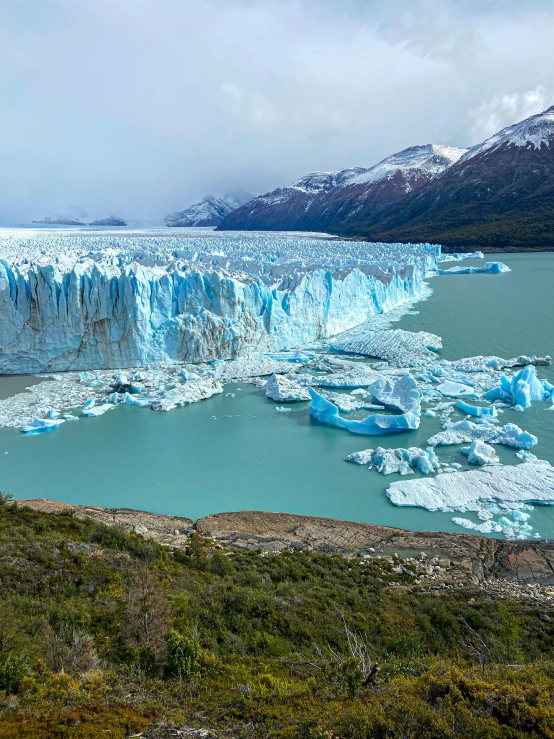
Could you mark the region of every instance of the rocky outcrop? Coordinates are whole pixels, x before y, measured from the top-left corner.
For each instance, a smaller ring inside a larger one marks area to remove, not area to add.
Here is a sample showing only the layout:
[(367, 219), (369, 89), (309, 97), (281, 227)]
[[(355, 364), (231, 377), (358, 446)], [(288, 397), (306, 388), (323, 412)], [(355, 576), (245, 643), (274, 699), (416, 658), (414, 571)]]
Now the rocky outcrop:
[(430, 573), (420, 584), (427, 586), (483, 587), (499, 597), (508, 593), (512, 597), (530, 598), (554, 602), (554, 541), (505, 541), (468, 534), (408, 531), (377, 525), (282, 513), (247, 511), (214, 514), (198, 520), (125, 509), (111, 509), (88, 506), (73, 506), (43, 499), (17, 501), (17, 504), (50, 513), (70, 511), (79, 518), (88, 518), (110, 525), (119, 525), (129, 532), (135, 532), (168, 546), (186, 547), (193, 532), (197, 532), (210, 539), (219, 547), (254, 551), (277, 552), (285, 550), (314, 551), (349, 557), (377, 557), (433, 562)]

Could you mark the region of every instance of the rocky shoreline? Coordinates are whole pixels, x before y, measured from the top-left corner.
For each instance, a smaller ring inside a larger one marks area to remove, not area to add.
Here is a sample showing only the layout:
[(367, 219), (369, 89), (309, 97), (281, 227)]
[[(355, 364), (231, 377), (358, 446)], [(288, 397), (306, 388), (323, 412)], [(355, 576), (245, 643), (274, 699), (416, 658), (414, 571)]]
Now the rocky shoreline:
[[(359, 565), (372, 558), (385, 558), (393, 567), (393, 572), (413, 578), (408, 584), (421, 588), (458, 588), (485, 589), (492, 597), (528, 600), (554, 606), (554, 541), (505, 541), (462, 533), (408, 531), (377, 525), (282, 513), (247, 511), (213, 514), (197, 520), (130, 509), (113, 509), (90, 506), (75, 506), (45, 499), (33, 499), (14, 502), (39, 511), (50, 513), (70, 512), (80, 519), (88, 518), (109, 525), (116, 525), (166, 546), (186, 548), (192, 535), (199, 534), (212, 541), (214, 548), (246, 550), (274, 553), (286, 550), (315, 551), (352, 558)], [(404, 577), (397, 587), (406, 587)]]

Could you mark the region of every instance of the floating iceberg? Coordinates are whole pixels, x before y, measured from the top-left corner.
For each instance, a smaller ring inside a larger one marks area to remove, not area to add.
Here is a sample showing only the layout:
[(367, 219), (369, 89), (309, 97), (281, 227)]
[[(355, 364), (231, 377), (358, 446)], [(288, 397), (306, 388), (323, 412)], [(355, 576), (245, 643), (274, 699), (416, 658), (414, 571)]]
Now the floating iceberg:
[(326, 376), (318, 376), (305, 374), (297, 376), (298, 382), (306, 386), (325, 388), (341, 388), (345, 389), (356, 388), (367, 388), (371, 383), (382, 380), (382, 375), (371, 369), (368, 365), (360, 363), (351, 363), (354, 365), (343, 373), (330, 374)]
[(404, 475), (412, 474), (416, 471), (426, 475), (434, 473), (440, 468), (440, 464), (432, 448), (425, 450), (416, 447), (389, 449), (379, 447), (374, 450), (369, 449), (346, 456), (346, 461), (353, 462), (357, 464), (368, 464), (370, 469), (375, 468), (377, 472), (386, 475), (397, 473)]
[(519, 505), (529, 503), (554, 504), (554, 469), (548, 462), (529, 461), (515, 466), (493, 465), (474, 471), (455, 472), (439, 475), (434, 478), (423, 478), (407, 481), (398, 481), (391, 484), (386, 493), (393, 504), (403, 506), (418, 506), (428, 510), (457, 511), (480, 511), (486, 504), (497, 503), (511, 505)]
[(510, 423), (502, 428), (488, 422), (477, 424), (466, 419), (450, 425), (443, 431), (436, 434), (427, 440), (427, 444), (432, 447), (436, 446), (455, 445), (463, 443), (470, 443), (476, 440), (494, 444), (501, 444), (527, 450), (539, 443), (537, 437), (521, 429), (515, 424)]
[(209, 398), (215, 394), (223, 393), (223, 386), (219, 381), (213, 378), (207, 377), (193, 380), (173, 388), (164, 392), (161, 397), (156, 399), (151, 402), (151, 406), (152, 410), (161, 411), (169, 411), (181, 406)]
[(309, 345), (334, 335), (417, 298), (426, 292), (424, 278), (435, 271), (441, 247), (428, 245), (382, 244), (280, 236), (227, 235), (211, 239), (178, 236), (134, 235), (86, 235), (34, 232), (22, 237), (17, 232), (0, 235), (0, 373), (16, 373), (147, 366), (157, 362), (198, 362), (216, 358), (231, 359), (252, 351), (274, 353)]
[(110, 403), (106, 403), (101, 405), (96, 405), (92, 407), (88, 407), (87, 409), (82, 409), (83, 415), (87, 417), (95, 417), (103, 415), (106, 411), (113, 410), (114, 405)]
[[(348, 413), (359, 410), (377, 410), (381, 411), (385, 409), (385, 405), (372, 403), (360, 396), (354, 396), (338, 392), (325, 392), (324, 397), (337, 406), (339, 411)], [(365, 394), (365, 398), (371, 398), (371, 395)]]
[(35, 418), (30, 424), (22, 427), (21, 430), (23, 434), (30, 435), (37, 434), (51, 431), (57, 429), (60, 425), (64, 423), (65, 419), (43, 419)]
[(310, 401), (310, 396), (308, 390), (304, 387), (282, 375), (272, 375), (265, 386), (266, 396), (271, 399), (277, 402), (287, 402)]
[(482, 267), (463, 267), (459, 266), (450, 268), (445, 270), (443, 269), (437, 269), (437, 274), (441, 275), (456, 274), (470, 274), (489, 273), (496, 274), (510, 272), (510, 268), (502, 262), (488, 262)]
[(473, 387), (466, 385), (462, 383), (449, 380), (446, 380), (437, 386), (437, 390), (444, 396), (456, 398), (465, 398), (473, 400), (478, 400), (480, 396)]
[(368, 385), (367, 390), (377, 402), (382, 404), (387, 407), (399, 410), (405, 413), (410, 412), (414, 413), (419, 418), (421, 411), (421, 395), (416, 382), (410, 374), (406, 373), (400, 379), (392, 380), (386, 377), (381, 377)]
[(284, 374), (290, 372), (291, 368), (287, 361), (278, 361), (263, 354), (255, 353), (251, 353), (234, 360), (227, 362), (218, 362), (214, 370), (214, 377), (222, 382), (227, 382), (233, 380), (264, 376), (276, 374)]
[(549, 382), (544, 384), (538, 378), (536, 374), (536, 370), (534, 366), (527, 366), (518, 372), (510, 379), (503, 375), (501, 377), (499, 386), (489, 391), (484, 395), (485, 399), (492, 401), (499, 400), (525, 408), (530, 407), (533, 401), (540, 401), (545, 400), (552, 395), (552, 387)]
[(474, 440), (469, 447), (463, 447), (461, 450), (462, 454), (468, 455), (468, 462), (471, 464), (480, 465), (495, 464), (499, 462), (499, 458), (496, 453), (493, 447), (480, 440)]
[(363, 333), (354, 332), (352, 336), (347, 335), (337, 337), (330, 342), (331, 349), (341, 352), (379, 358), (387, 361), (396, 367), (411, 367), (424, 365), (438, 358), (434, 350), (442, 347), (442, 341), (440, 337), (426, 332), (411, 332), (399, 329), (392, 329), (383, 331), (367, 331)]
[(490, 418), (497, 418), (497, 411), (494, 406), (488, 407), (480, 407), (471, 405), (459, 400), (457, 404), (457, 408), (463, 412), (474, 417), (483, 418), (481, 417)]
[(376, 414), (368, 416), (362, 420), (352, 420), (342, 418), (336, 405), (327, 400), (312, 388), (308, 388), (312, 399), (310, 406), (310, 414), (316, 419), (322, 423), (348, 430), (353, 433), (367, 435), (383, 435), (413, 430), (419, 428), (420, 417), (419, 412), (412, 410), (400, 415), (394, 415)]

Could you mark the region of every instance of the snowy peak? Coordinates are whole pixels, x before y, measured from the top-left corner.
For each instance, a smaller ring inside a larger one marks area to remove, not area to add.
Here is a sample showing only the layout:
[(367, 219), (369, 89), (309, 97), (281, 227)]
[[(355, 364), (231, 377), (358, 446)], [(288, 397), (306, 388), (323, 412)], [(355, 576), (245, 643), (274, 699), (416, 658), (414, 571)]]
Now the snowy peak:
[(355, 167), (337, 171), (329, 172), (313, 172), (292, 183), (289, 187), (309, 193), (317, 193), (323, 191), (327, 192), (334, 187), (348, 181), (368, 170), (361, 167)]
[(237, 193), (228, 193), (221, 198), (219, 198), (209, 195), (205, 196), (201, 201), (190, 206), (184, 210), (173, 213), (166, 216), (165, 221), (166, 225), (172, 227), (201, 227), (216, 226), (220, 224), (227, 215), (251, 199), (251, 195), (244, 192)]
[(419, 146), (413, 146), (387, 157), (377, 164), (345, 182), (342, 186), (347, 186), (363, 184), (371, 184), (400, 175), (411, 179), (416, 178), (424, 178), (428, 180), (444, 171), (455, 163), (466, 153), (466, 149), (448, 146), (427, 144)]
[(468, 150), (461, 161), (466, 161), (480, 154), (494, 151), (504, 146), (528, 147), (540, 150), (543, 144), (548, 148), (554, 140), (554, 105), (544, 111), (503, 129), (482, 143), (475, 146)]

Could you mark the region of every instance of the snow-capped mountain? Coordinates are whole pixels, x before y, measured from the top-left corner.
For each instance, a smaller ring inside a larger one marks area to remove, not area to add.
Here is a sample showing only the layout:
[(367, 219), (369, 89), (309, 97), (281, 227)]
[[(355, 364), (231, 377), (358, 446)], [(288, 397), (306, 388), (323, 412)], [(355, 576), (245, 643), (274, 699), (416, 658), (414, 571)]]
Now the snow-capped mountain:
[(279, 188), (253, 199), (226, 217), (219, 227), (222, 230), (318, 230), (309, 225), (317, 223), (319, 210), (318, 206), (320, 201), (327, 193), (356, 176), (366, 171), (363, 167), (356, 167), (333, 172), (313, 172), (284, 187)]
[(166, 225), (172, 227), (194, 227), (217, 226), (230, 213), (241, 206), (253, 197), (250, 194), (241, 192), (242, 193), (228, 193), (221, 198), (217, 198), (209, 195), (203, 198), (203, 200), (190, 206), (184, 210), (172, 213), (165, 217), (165, 221)]
[(334, 231), (363, 206), (375, 212), (424, 185), (433, 177), (457, 161), (466, 149), (429, 145), (415, 146), (388, 157), (370, 168), (354, 168), (331, 172), (315, 172), (305, 176), (288, 186), (255, 198), (226, 217), (220, 226), (221, 230), (236, 229)]
[(505, 128), (482, 143), (469, 149), (457, 162), (434, 178), (424, 187), (378, 213), (362, 208), (337, 231), (341, 233), (388, 241), (431, 241), (458, 248), (465, 246), (534, 247), (554, 247), (554, 105), (545, 111)]

